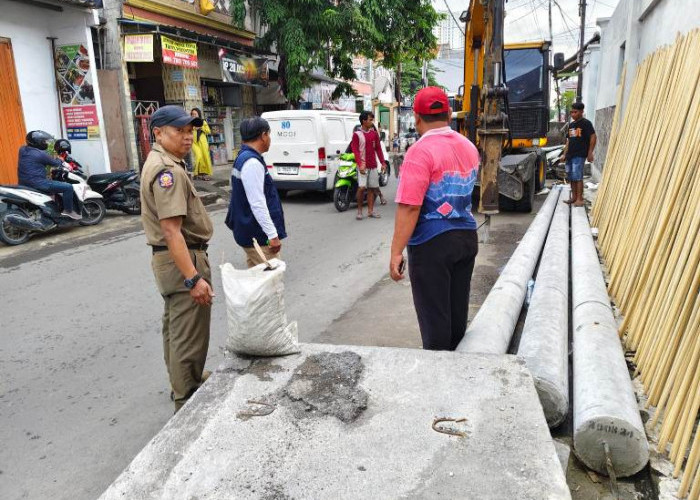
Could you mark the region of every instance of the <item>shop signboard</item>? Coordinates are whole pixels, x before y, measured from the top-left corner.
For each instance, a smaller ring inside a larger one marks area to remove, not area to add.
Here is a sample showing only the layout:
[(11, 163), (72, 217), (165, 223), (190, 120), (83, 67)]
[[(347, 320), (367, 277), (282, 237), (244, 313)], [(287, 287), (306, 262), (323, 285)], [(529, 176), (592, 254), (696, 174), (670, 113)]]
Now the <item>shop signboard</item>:
[(57, 46), (54, 57), (54, 61), (59, 91), (61, 108), (68, 140), (83, 140), (99, 138), (100, 130), (91, 71), (89, 53), (85, 45), (81, 44)]
[(244, 84), (263, 86), (267, 86), (269, 78), (267, 63), (267, 59), (247, 57), (239, 54), (235, 54), (224, 49), (219, 49), (219, 57), (221, 64), (223, 80), (226, 82)]
[(199, 68), (196, 43), (192, 42), (185, 42), (171, 39), (171, 38), (161, 35), (161, 42), (163, 63), (188, 68), (198, 69)]
[(135, 35), (124, 35), (124, 60), (127, 62), (154, 62), (154, 55), (153, 51), (154, 45), (153, 34), (139, 34)]

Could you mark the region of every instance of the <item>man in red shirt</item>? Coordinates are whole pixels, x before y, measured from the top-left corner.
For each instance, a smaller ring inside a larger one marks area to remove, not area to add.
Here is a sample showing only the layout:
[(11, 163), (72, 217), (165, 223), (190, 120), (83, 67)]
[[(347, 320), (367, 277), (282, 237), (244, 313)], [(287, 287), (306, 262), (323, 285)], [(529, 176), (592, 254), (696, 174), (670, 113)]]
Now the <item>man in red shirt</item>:
[(471, 196), (478, 175), (479, 154), (476, 148), (468, 139), (449, 127), (451, 112), (447, 95), (439, 87), (425, 87), (416, 94), (413, 107), (416, 125), (420, 138), (407, 152), (402, 165), (396, 197), (397, 207), (390, 263), (390, 275), (396, 282), (404, 277), (404, 249), (408, 246), (408, 265), (413, 297), (424, 349), (437, 350), (455, 350), (465, 334), (468, 310), (471, 278), (478, 250), (477, 225), (471, 210)]
[(360, 115), (361, 129), (353, 133), (352, 141), (350, 146), (359, 170), (357, 200), (358, 207), (357, 220), (363, 220), (363, 209), (364, 191), (368, 190), (368, 218), (380, 218), (380, 214), (374, 213), (374, 204), (376, 191), (379, 187), (379, 180), (377, 156), (381, 165), (385, 165), (385, 161), (381, 147), (379, 135), (373, 126), (374, 114), (368, 111), (363, 111)]

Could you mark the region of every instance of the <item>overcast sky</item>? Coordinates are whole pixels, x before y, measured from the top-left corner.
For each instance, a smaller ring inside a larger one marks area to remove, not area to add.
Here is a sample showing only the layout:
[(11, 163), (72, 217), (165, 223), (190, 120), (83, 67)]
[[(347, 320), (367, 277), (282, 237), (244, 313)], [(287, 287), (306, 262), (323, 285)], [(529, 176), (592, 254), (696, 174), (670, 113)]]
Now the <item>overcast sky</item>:
[[(549, 0), (509, 0), (506, 4), (505, 39), (507, 43), (522, 41), (531, 41), (549, 39), (548, 14)], [(563, 52), (567, 58), (577, 51), (580, 21), (578, 8), (579, 0), (552, 0), (552, 23), (553, 43), (552, 52)], [(596, 25), (596, 18), (611, 16), (619, 0), (587, 0), (586, 21), (586, 41), (599, 29)], [(460, 13), (468, 8), (469, 0), (432, 0), (437, 11), (447, 11), (446, 4), (455, 16), (459, 18)]]

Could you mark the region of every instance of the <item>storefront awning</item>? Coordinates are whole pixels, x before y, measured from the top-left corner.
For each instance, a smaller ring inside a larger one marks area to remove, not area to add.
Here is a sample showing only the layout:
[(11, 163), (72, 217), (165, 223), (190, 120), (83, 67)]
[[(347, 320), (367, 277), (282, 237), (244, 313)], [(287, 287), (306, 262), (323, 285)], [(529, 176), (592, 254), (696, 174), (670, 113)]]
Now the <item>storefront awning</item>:
[(170, 35), (184, 40), (209, 44), (215, 46), (232, 50), (250, 55), (265, 56), (272, 56), (269, 52), (261, 50), (249, 45), (243, 44), (236, 40), (235, 37), (229, 37), (224, 35), (218, 36), (210, 34), (183, 29), (178, 26), (156, 23), (157, 22), (128, 19), (123, 18), (118, 21), (123, 28), (121, 33), (128, 34), (150, 33)]
[(122, 7), (122, 15), (124, 19), (150, 22), (158, 25), (174, 27), (194, 33), (227, 40), (252, 47), (256, 37), (255, 33), (235, 27), (230, 23), (215, 19), (204, 18), (196, 13), (144, 0), (125, 0)]

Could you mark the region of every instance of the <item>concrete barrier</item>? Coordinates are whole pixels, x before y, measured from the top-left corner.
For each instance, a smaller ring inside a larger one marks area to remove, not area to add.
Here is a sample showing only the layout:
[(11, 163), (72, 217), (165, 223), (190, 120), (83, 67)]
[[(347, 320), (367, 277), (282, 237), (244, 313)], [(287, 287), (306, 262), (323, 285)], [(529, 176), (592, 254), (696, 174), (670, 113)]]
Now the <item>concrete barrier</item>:
[[(524, 359), (532, 375), (548, 425), (553, 428), (563, 422), (568, 412), (569, 404), (568, 361), (568, 334), (569, 222), (570, 206), (558, 202), (555, 211), (541, 258), (534, 290), (528, 309), (517, 355)], [(567, 198), (571, 190), (566, 188), (562, 190), (562, 197)]]
[(465, 337), (455, 350), (462, 352), (502, 354), (507, 352), (525, 297), (528, 281), (532, 276), (541, 252), (560, 193), (560, 189), (553, 189), (508, 262), (483, 304), (467, 329)]
[(222, 365), (140, 453), (102, 496), (100, 500), (167, 499), (364, 499), (433, 498), (495, 500), (572, 500), (554, 445), (539, 406), (531, 376), (521, 360), (513, 356), (493, 356), (413, 349), (302, 344), (300, 353), (282, 357), (258, 358), (232, 356)]
[(574, 400), (574, 447), (576, 454), (586, 466), (598, 472), (606, 473), (606, 446), (616, 476), (623, 477), (633, 475), (645, 466), (649, 458), (648, 443), (627, 367), (588, 220), (583, 206), (572, 209), (572, 286), (574, 339), (573, 354)]

